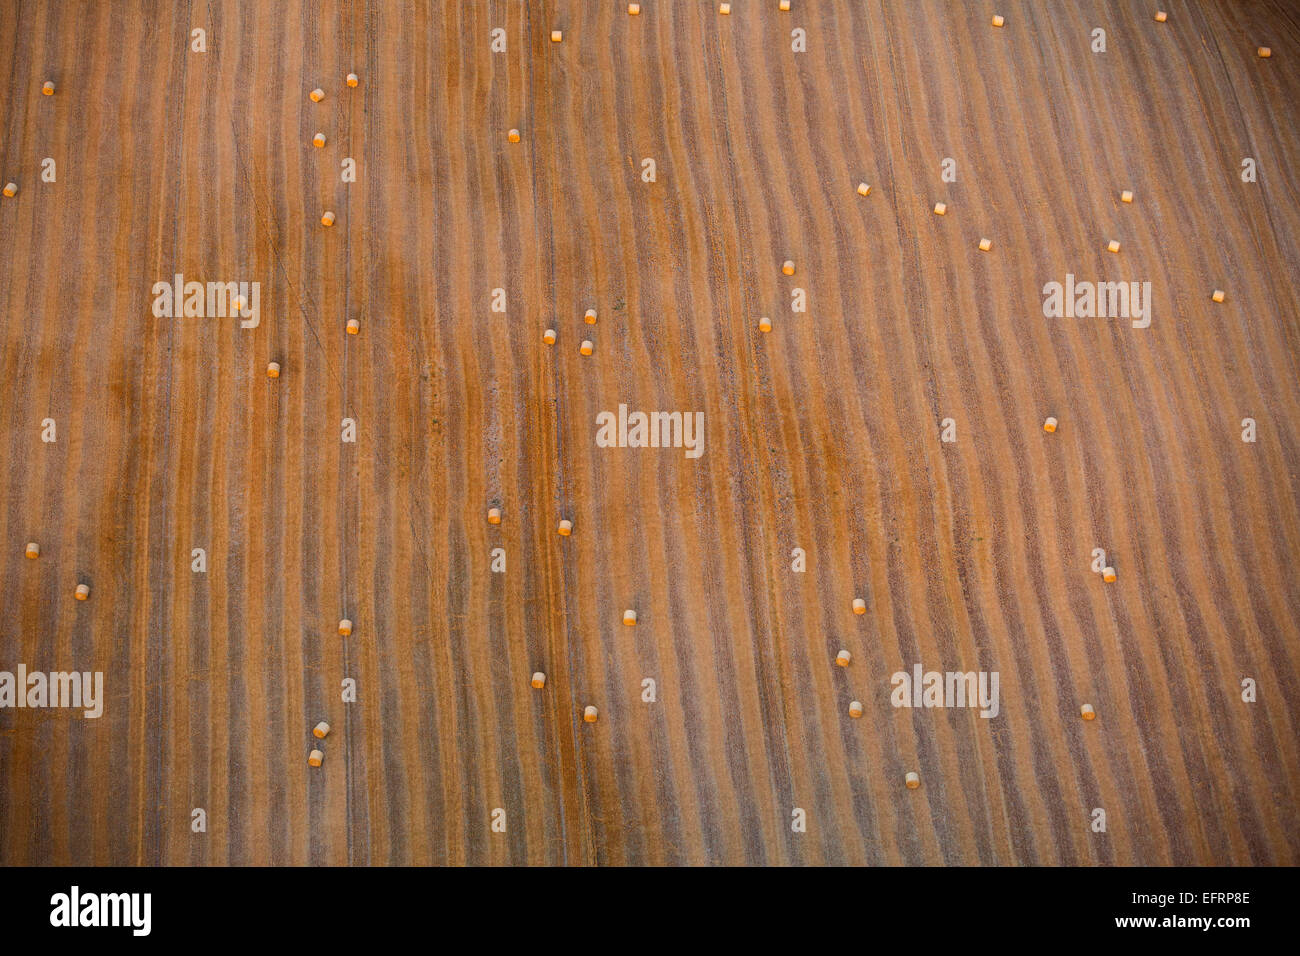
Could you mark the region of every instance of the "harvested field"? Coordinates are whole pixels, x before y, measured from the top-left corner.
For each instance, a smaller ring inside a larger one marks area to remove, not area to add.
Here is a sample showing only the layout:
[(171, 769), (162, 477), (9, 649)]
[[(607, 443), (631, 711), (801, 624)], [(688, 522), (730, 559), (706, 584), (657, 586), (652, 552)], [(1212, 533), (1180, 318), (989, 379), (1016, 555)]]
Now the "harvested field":
[[(0, 670), (103, 672), (102, 717), (67, 708), (0, 708), (0, 864), (1300, 864), (1300, 202), (1300, 17), (1286, 1), (1167, 0), (1167, 23), (1145, 2), (997, 0), (737, 0), (726, 17), (708, 0), (643, 0), (639, 17), (614, 0), (0, 3), (0, 179), (20, 187), (0, 208)], [(891, 705), (891, 674), (924, 670), (999, 673), (1000, 713)], [(598, 446), (597, 415), (620, 408), (704, 413), (703, 451)], [(1078, 281), (1149, 283), (1149, 328), (1121, 318), (1045, 318), (1044, 285)], [(259, 282), (259, 318), (155, 316), (155, 282)], [(1100, 547), (1115, 583), (1091, 568)]]

